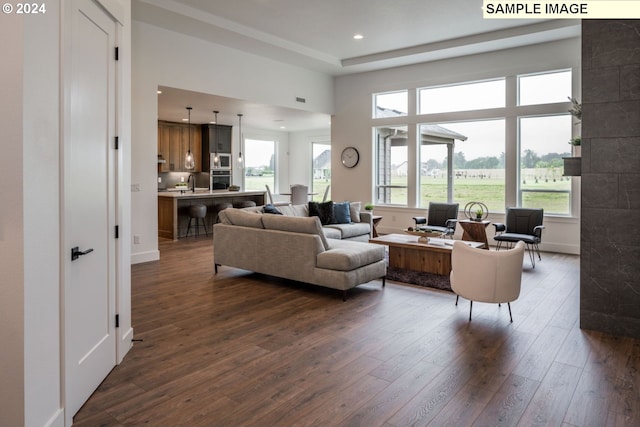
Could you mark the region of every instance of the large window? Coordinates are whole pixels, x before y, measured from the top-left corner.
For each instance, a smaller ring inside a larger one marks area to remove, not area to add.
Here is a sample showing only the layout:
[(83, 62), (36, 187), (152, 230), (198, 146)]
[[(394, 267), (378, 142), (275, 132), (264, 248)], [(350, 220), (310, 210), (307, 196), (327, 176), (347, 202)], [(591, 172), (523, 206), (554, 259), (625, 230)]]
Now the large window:
[(571, 94), (572, 74), (570, 70), (558, 71), (560, 72), (542, 73), (518, 76), (518, 105), (529, 105), (564, 102), (567, 101), (568, 94)]
[[(456, 201), (462, 209), (466, 203), (480, 201), (486, 204), (490, 211), (503, 211), (505, 204), (505, 119), (447, 123), (435, 125), (421, 125), (421, 142), (420, 197), (419, 206), (426, 207), (430, 201)], [(452, 157), (452, 174), (448, 173), (449, 164), (448, 159), (450, 149)], [(433, 143), (439, 139), (440, 143)]]
[(499, 79), (497, 80), (488, 81), (419, 89), (419, 114), (426, 114), (484, 109), (505, 107), (505, 79)]
[(374, 116), (373, 121), (374, 147), (376, 154), (374, 199), (376, 204), (426, 208), (429, 202), (457, 202), (461, 209), (469, 202), (482, 202), (493, 212), (504, 212), (507, 206), (542, 207), (547, 214), (570, 215), (574, 204), (572, 192), (573, 179), (563, 176), (563, 156), (569, 156), (570, 147), (568, 142), (577, 131), (573, 128), (570, 114), (573, 80), (572, 70), (548, 71), (550, 72), (509, 76), (487, 80), (414, 89), (418, 105), (416, 114), (405, 114), (412, 109), (381, 108), (382, 101), (401, 94), (401, 104), (415, 97), (408, 91), (389, 92), (374, 94)]
[(312, 193), (316, 193), (313, 197), (313, 201), (321, 201), (327, 188), (330, 184), (331, 180), (331, 145), (328, 143), (320, 143), (314, 142), (312, 145), (312, 169), (313, 173), (312, 182)]
[(373, 117), (378, 118), (402, 116), (406, 116), (408, 111), (408, 90), (392, 92), (374, 94), (373, 111)]
[(408, 201), (408, 149), (407, 126), (394, 126), (392, 127), (383, 127), (375, 129), (376, 153), (378, 166), (376, 178), (376, 203), (381, 204), (399, 205), (406, 206)]
[(518, 205), (524, 207), (543, 208), (545, 213), (570, 215), (571, 178), (563, 176), (563, 157), (570, 156), (568, 142), (571, 137), (571, 115), (556, 115), (537, 117), (521, 117), (519, 121), (520, 132), (520, 161), (519, 198)]
[(269, 185), (272, 191), (275, 191), (275, 141), (269, 140), (245, 139), (244, 144), (245, 179), (244, 188), (249, 191), (253, 190), (264, 191), (265, 185)]

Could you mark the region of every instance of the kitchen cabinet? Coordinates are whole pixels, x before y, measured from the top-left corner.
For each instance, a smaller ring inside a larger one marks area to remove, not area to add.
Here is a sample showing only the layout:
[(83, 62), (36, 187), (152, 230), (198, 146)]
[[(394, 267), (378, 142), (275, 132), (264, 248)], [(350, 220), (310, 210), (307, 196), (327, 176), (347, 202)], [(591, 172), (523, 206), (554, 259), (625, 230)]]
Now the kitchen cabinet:
[(224, 125), (218, 125), (216, 130), (216, 124), (203, 124), (201, 128), (202, 142), (202, 157), (203, 171), (208, 171), (210, 168), (210, 153), (225, 153), (232, 154), (232, 126)]
[(195, 166), (194, 172), (198, 172), (202, 171), (202, 151), (201, 146), (202, 142), (200, 125), (191, 124), (191, 141), (189, 144), (189, 124), (163, 121), (158, 121), (158, 155), (165, 160), (165, 163), (158, 163), (158, 172), (192, 172), (184, 168), (185, 156), (190, 144), (191, 150), (194, 156)]

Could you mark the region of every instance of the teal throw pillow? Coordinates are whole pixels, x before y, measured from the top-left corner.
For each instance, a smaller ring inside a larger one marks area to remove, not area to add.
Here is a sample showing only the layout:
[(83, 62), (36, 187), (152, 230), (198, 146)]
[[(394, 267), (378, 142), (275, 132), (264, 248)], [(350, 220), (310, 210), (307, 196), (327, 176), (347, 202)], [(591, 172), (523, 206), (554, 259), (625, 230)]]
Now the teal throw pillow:
[(333, 211), (335, 222), (333, 223), (340, 224), (348, 224), (351, 222), (350, 207), (350, 202), (347, 201), (343, 202), (333, 202)]

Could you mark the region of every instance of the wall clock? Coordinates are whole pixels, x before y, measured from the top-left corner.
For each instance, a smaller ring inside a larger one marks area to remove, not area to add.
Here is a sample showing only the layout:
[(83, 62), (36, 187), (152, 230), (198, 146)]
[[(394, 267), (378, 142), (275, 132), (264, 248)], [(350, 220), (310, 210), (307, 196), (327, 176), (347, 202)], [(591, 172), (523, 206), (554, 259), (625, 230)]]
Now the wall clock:
[(341, 158), (342, 163), (345, 167), (352, 168), (358, 164), (359, 160), (359, 153), (357, 149), (353, 147), (347, 147), (342, 151)]

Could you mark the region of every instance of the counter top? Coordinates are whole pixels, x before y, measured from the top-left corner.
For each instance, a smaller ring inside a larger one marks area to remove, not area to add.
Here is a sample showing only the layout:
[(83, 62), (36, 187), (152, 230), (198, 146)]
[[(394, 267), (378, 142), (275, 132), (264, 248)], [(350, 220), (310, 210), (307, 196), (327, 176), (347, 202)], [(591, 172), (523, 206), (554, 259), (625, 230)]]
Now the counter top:
[(158, 197), (181, 199), (200, 198), (223, 197), (249, 196), (254, 195), (264, 195), (266, 191), (239, 191), (217, 190), (196, 190), (196, 192), (186, 191), (183, 193), (180, 191), (166, 191), (158, 192)]
[(217, 219), (216, 205), (223, 203), (229, 203), (233, 205), (243, 202), (254, 202), (257, 206), (265, 205), (266, 191), (237, 191), (196, 189), (196, 193), (188, 191), (184, 193), (177, 191), (158, 192), (158, 236), (163, 238), (176, 239), (185, 237), (189, 224), (188, 210), (191, 205), (206, 205), (206, 215), (204, 219), (207, 229), (211, 230)]

